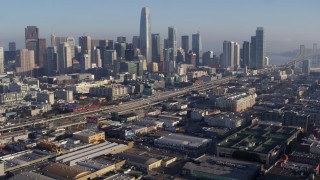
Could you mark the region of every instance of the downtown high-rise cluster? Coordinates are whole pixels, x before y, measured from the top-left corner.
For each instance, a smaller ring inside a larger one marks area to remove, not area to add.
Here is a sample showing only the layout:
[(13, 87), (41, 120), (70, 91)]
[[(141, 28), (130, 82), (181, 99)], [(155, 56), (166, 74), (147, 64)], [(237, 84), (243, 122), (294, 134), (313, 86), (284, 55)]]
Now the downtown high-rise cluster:
[(14, 70), (19, 76), (51, 76), (75, 73), (83, 73), (87, 72), (97, 74), (101, 77), (126, 72), (140, 76), (146, 72), (153, 73), (162, 73), (165, 75), (171, 75), (182, 72), (181, 68), (185, 64), (196, 67), (203, 66), (207, 66), (219, 68), (242, 68), (247, 67), (251, 69), (259, 69), (263, 68), (268, 64), (268, 60), (265, 55), (265, 37), (263, 28), (258, 28), (255, 36), (251, 36), (251, 42), (245, 41), (242, 47), (237, 42), (229, 41), (223, 42), (223, 55), (217, 56), (211, 51), (203, 52), (202, 44), (202, 40), (200, 32), (192, 34), (191, 38), (187, 35), (181, 35), (181, 46), (179, 47), (177, 42), (177, 29), (173, 26), (168, 27), (168, 36), (162, 40), (160, 33), (152, 33), (150, 9), (147, 7), (143, 7), (141, 12), (140, 25), (140, 34), (132, 37), (131, 43), (128, 42), (128, 38), (121, 36), (117, 37), (116, 41), (107, 39), (94, 39), (89, 36), (82, 36), (78, 38), (78, 45), (74, 37), (62, 37), (52, 33), (50, 46), (47, 48), (46, 39), (40, 37), (40, 32), (38, 27), (34, 26), (27, 26), (25, 29), (25, 49), (16, 50), (15, 43), (11, 41), (9, 51), (5, 51), (0, 47), (0, 73), (4, 72), (6, 64), (6, 71)]
[(238, 42), (230, 41), (224, 41), (223, 44), (223, 54), (221, 59), (221, 63), (222, 67), (229, 68), (237, 68), (235, 69), (242, 67), (242, 68), (246, 67), (252, 69), (261, 69), (265, 67), (269, 64), (268, 59), (266, 56), (266, 48), (264, 28), (262, 27), (258, 27), (256, 31), (256, 35), (251, 37), (251, 42), (247, 41), (243, 42), (242, 48), (241, 48), (239, 43)]

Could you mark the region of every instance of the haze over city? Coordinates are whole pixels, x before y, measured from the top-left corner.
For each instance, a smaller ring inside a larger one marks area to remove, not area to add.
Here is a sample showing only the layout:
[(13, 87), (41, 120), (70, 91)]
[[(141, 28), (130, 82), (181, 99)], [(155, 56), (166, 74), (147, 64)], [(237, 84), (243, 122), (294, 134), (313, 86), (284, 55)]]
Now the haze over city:
[[(177, 30), (177, 37), (187, 34), (190, 35), (199, 31), (201, 32), (204, 51), (208, 50), (212, 50), (216, 53), (222, 53), (222, 42), (225, 40), (233, 40), (239, 42), (249, 40), (256, 27), (261, 26), (265, 28), (267, 52), (277, 52), (290, 51), (294, 49), (298, 49), (299, 44), (305, 44), (307, 48), (312, 48), (312, 43), (317, 43), (319, 40), (318, 32), (320, 25), (316, 23), (314, 18), (320, 16), (318, 9), (320, 2), (316, 0), (307, 1), (289, 0), (278, 1), (272, 0), (255, 1), (251, 0), (239, 1), (235, 0), (217, 1), (208, 0), (194, 1), (190, 0), (176, 1), (167, 0), (155, 1), (138, 0), (134, 1), (129, 0), (105, 1), (100, 0), (88, 1), (83, 0), (71, 1), (58, 0), (52, 1), (43, 1), (37, 0), (31, 1), (17, 0), (1, 1), (0, 11), (2, 15), (0, 35), (0, 46), (7, 47), (8, 42), (15, 41), (18, 48), (24, 47), (24, 28), (28, 25), (34, 25), (40, 28), (40, 36), (50, 40), (50, 34), (54, 33), (60, 36), (69, 36), (78, 37), (84, 35), (88, 35), (94, 38), (99, 38), (114, 39), (118, 36), (125, 36), (130, 39), (133, 36), (139, 34), (140, 9), (145, 6), (150, 7), (151, 13), (151, 33), (160, 33), (162, 39), (167, 36), (167, 26), (174, 26)], [(181, 45), (179, 37), (178, 39), (178, 46)]]
[(7, 0), (0, 5), (0, 179), (17, 180), (51, 180), (55, 179), (72, 180), (163, 180), (220, 179), (255, 180), (320, 179), (320, 53), (318, 32), (320, 28), (318, 21), (320, 2), (316, 1), (279, 0), (86, 0)]

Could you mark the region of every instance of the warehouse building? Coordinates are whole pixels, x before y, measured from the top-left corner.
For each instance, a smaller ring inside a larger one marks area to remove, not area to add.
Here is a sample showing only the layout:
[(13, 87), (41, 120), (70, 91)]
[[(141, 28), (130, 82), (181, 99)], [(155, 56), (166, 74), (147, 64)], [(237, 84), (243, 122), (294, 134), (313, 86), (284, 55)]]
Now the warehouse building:
[(66, 164), (56, 163), (49, 163), (47, 166), (42, 169), (42, 173), (47, 176), (55, 179), (64, 180), (83, 180), (87, 179), (87, 175), (91, 174), (90, 173), (90, 171), (89, 171), (72, 166), (64, 165)]
[(182, 174), (189, 177), (191, 176), (197, 179), (255, 179), (255, 177), (258, 173), (260, 169), (260, 164), (251, 162), (235, 160), (235, 159), (217, 157), (208, 155), (204, 155), (196, 158), (194, 162), (188, 162), (183, 166), (182, 170)]
[(116, 158), (126, 160), (126, 164), (132, 165), (144, 172), (147, 172), (153, 169), (160, 167), (161, 165), (162, 160), (160, 159), (153, 158), (142, 155), (132, 153), (124, 152), (125, 153), (120, 153), (115, 155)]
[(105, 140), (105, 133), (103, 132), (98, 131), (94, 131), (87, 129), (82, 131), (76, 132), (73, 134), (73, 138), (76, 139), (81, 140), (82, 142), (95, 144), (96, 143), (97, 143), (102, 140)]
[(120, 152), (122, 152), (128, 149), (128, 145), (113, 143), (109, 142), (105, 142), (97, 145), (87, 147), (83, 149), (82, 149), (59, 156), (55, 158), (55, 162), (59, 162), (67, 164), (71, 166), (77, 165), (76, 164), (76, 163), (84, 160), (94, 158), (103, 155), (110, 154), (114, 154)]
[(33, 172), (23, 172), (25, 173), (21, 173), (13, 176), (14, 177), (9, 178), (9, 180), (56, 180), (53, 178), (51, 178), (37, 173)]
[(227, 137), (217, 144), (216, 148), (216, 152), (217, 156), (224, 157), (230, 157), (250, 160), (263, 163), (267, 165), (273, 164), (276, 160), (279, 155), (283, 154), (286, 147), (290, 142), (294, 141), (297, 137), (297, 135), (301, 132), (301, 128), (288, 127), (262, 124), (255, 124), (241, 130)]
[(176, 150), (187, 153), (190, 153), (195, 155), (200, 153), (204, 153), (211, 145), (212, 140), (208, 139), (195, 137), (178, 134), (170, 133), (172, 134), (155, 139), (154, 143), (156, 146), (163, 147)]

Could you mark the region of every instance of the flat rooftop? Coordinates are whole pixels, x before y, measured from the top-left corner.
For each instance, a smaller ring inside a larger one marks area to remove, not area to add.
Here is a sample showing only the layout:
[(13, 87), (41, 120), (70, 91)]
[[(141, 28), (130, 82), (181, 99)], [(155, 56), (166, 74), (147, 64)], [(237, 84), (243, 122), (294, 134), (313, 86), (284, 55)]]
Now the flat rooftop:
[(105, 133), (101, 131), (84, 130), (82, 131), (73, 133), (75, 134), (73, 135), (83, 136), (87, 137), (102, 133)]
[(196, 159), (195, 162), (188, 162), (184, 165), (183, 169), (187, 169), (200, 174), (202, 173), (211, 174), (218, 176), (226, 177), (234, 179), (250, 179), (258, 172), (260, 168), (260, 164), (251, 162), (243, 161), (227, 158), (218, 157), (207, 155), (203, 155)]
[(155, 140), (156, 142), (170, 144), (179, 144), (187, 146), (198, 147), (202, 146), (201, 145), (210, 143), (212, 141), (209, 139), (202, 138), (191, 136), (184, 135), (180, 134), (172, 133), (166, 136), (161, 137)]
[(221, 141), (217, 146), (238, 149), (244, 149), (248, 151), (256, 152), (261, 153), (267, 153), (271, 150), (280, 145), (284, 143), (294, 135), (298, 133), (300, 130), (296, 128), (292, 127), (276, 126), (272, 125), (260, 124), (256, 124), (258, 125), (253, 125), (246, 128), (240, 131), (235, 133)]

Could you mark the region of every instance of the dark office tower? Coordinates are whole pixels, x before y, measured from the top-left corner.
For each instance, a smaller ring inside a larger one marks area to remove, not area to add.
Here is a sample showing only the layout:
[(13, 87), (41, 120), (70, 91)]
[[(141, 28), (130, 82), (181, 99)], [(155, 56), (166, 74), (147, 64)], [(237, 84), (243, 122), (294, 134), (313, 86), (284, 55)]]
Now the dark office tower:
[(86, 54), (86, 53), (90, 54), (91, 48), (92, 46), (91, 41), (91, 37), (89, 36), (82, 36), (80, 37), (79, 38), (79, 44), (81, 47), (81, 53)]
[(132, 49), (126, 49), (125, 52), (125, 60), (128, 61), (132, 61), (134, 58), (134, 49), (130, 48)]
[(256, 36), (251, 36), (250, 51), (250, 55), (249, 68), (252, 69), (256, 69)]
[(16, 43), (14, 42), (9, 42), (9, 51), (16, 51)]
[(25, 37), (26, 43), (29, 41), (37, 41), (39, 38), (39, 29), (35, 26), (27, 26), (27, 28), (25, 28)]
[(4, 52), (5, 52), (3, 47), (0, 47), (0, 74), (4, 73)]
[(110, 50), (114, 50), (114, 44), (113, 40), (108, 40), (108, 45), (107, 49)]
[(265, 67), (265, 63), (264, 63), (266, 55), (265, 52), (266, 45), (265, 44), (265, 37), (264, 28), (262, 27), (258, 27), (256, 31), (256, 67), (257, 69), (261, 69)]
[(169, 44), (168, 39), (164, 39), (164, 46), (163, 47), (164, 49), (168, 49), (169, 48)]
[(116, 44), (115, 42), (115, 49), (117, 53), (117, 58), (121, 58), (124, 59), (125, 57), (126, 43), (121, 43), (117, 42)]
[(124, 43), (126, 42), (126, 37), (120, 36), (118, 37), (117, 38), (117, 42)]
[(192, 65), (196, 66), (196, 54), (192, 52), (194, 51), (190, 50), (187, 54), (186, 52), (186, 63), (189, 64), (194, 64)]
[(196, 52), (196, 64), (197, 66), (201, 65), (202, 61), (202, 54), (203, 56), (202, 48), (202, 44), (200, 32), (196, 33), (198, 34), (192, 34), (192, 50), (195, 54)]
[(185, 52), (188, 52), (189, 50), (189, 36), (187, 35), (183, 35), (185, 36), (181, 36), (181, 44), (182, 50), (183, 48)]
[(214, 64), (214, 60), (215, 56), (213, 52), (214, 51), (206, 51), (208, 52), (204, 52), (203, 55), (203, 60), (202, 65), (206, 66), (210, 66)]
[(246, 41), (243, 42), (242, 50), (243, 58), (242, 57), (243, 61), (243, 67), (245, 66), (249, 67), (250, 65), (250, 42)]
[(51, 76), (56, 75), (57, 67), (58, 69), (57, 58), (57, 47), (49, 47), (46, 49), (45, 58), (46, 61), (45, 66), (45, 71), (47, 76)]
[(158, 34), (152, 34), (152, 60), (156, 62), (160, 62), (160, 35)]
[(151, 25), (150, 14), (150, 10), (148, 7), (144, 7), (141, 12), (140, 27), (140, 48), (141, 54), (145, 56), (148, 64), (152, 62), (152, 50), (151, 31)]
[(320, 64), (317, 49), (317, 43), (314, 43), (313, 46), (313, 54), (314, 54), (312, 58), (312, 64), (311, 62), (312, 66), (313, 67), (320, 67)]
[(35, 63), (37, 64), (39, 63), (38, 54), (38, 45), (39, 33), (39, 29), (35, 26), (27, 26), (27, 28), (25, 28), (25, 41), (26, 49), (31, 50), (35, 51), (34, 52)]
[[(90, 36), (81, 36), (83, 37), (79, 37), (79, 44), (81, 47), (81, 54), (88, 54), (90, 63), (91, 61), (91, 55), (92, 41)], [(81, 59), (81, 56), (80, 57)]]
[(171, 47), (173, 51), (173, 61), (176, 61), (177, 51), (177, 45), (176, 32), (177, 34), (176, 28), (172, 27), (168, 27), (168, 39), (167, 41), (169, 50)]
[(185, 63), (185, 54), (186, 56), (184, 49), (182, 48), (178, 48), (177, 50), (177, 54), (176, 63)]
[(133, 48), (134, 49), (140, 48), (140, 36), (133, 36), (132, 40)]
[(38, 46), (37, 44), (38, 48), (37, 46), (38, 50), (38, 61), (37, 65), (40, 67), (44, 67), (45, 64), (44, 59), (46, 48), (46, 39), (38, 39)]
[(99, 44), (98, 47), (107, 47), (108, 45), (108, 40), (99, 40)]

